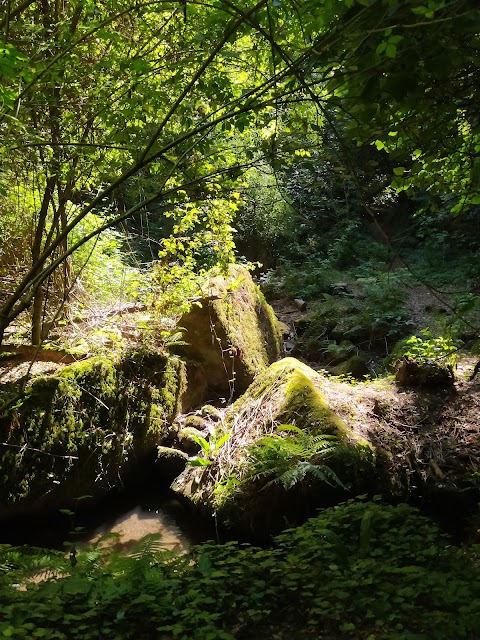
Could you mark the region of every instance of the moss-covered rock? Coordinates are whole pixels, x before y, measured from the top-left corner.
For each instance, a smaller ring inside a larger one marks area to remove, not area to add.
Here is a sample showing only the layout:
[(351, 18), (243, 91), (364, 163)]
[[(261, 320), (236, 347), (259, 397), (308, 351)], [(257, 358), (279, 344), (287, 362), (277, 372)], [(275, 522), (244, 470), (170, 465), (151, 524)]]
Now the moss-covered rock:
[(278, 323), (272, 308), (266, 302), (258, 288), (254, 284), (247, 269), (239, 265), (233, 265), (227, 278), (217, 275), (211, 277), (205, 289), (205, 295), (179, 321), (178, 325), (184, 329), (184, 340), (189, 344), (182, 348), (182, 354), (201, 363), (205, 371), (209, 388), (217, 392), (235, 396), (244, 391), (251, 383), (256, 375), (281, 356), (282, 350), (282, 337)]
[(342, 438), (349, 436), (356, 440), (355, 434), (351, 433), (347, 426), (327, 405), (320, 391), (321, 381), (321, 376), (308, 366), (294, 358), (285, 358), (273, 364), (261, 375), (257, 378), (244, 395), (233, 405), (231, 419), (239, 415), (249, 415), (254, 407), (260, 402), (265, 403), (266, 415), (267, 421), (264, 426), (266, 430), (274, 424), (289, 423), (294, 424), (315, 434), (319, 433), (333, 435)]
[(331, 373), (338, 376), (350, 376), (358, 380), (362, 380), (370, 373), (365, 359), (359, 355), (353, 355), (347, 360), (332, 368)]
[(179, 358), (156, 353), (138, 352), (123, 357), (119, 364), (104, 358), (93, 358), (66, 367), (55, 375), (35, 379), (20, 403), (0, 419), (0, 437), (4, 444), (0, 450), (0, 517), (69, 505), (75, 497), (101, 494), (116, 483), (159, 444), (165, 436), (166, 428), (182, 406), (186, 385), (186, 367)]
[(304, 516), (316, 507), (325, 506), (348, 495), (347, 486), (355, 495), (371, 486), (373, 477), (374, 455), (371, 445), (352, 430), (331, 408), (322, 394), (322, 376), (294, 358), (286, 358), (273, 364), (256, 378), (247, 391), (228, 411), (222, 427), (230, 431), (230, 437), (217, 453), (209, 467), (189, 468), (172, 484), (174, 489), (202, 509), (216, 513), (220, 521), (235, 527), (252, 529), (259, 534), (271, 533), (285, 525), (285, 518), (291, 521)]

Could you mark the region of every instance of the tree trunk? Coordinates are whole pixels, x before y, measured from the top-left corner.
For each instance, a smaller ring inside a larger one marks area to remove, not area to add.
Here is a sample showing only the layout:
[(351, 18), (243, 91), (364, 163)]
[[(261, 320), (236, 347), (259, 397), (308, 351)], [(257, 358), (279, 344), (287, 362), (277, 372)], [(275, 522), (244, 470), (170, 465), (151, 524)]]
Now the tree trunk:
[[(42, 250), (42, 242), (46, 228), (47, 216), (48, 211), (56, 181), (56, 176), (50, 176), (47, 181), (40, 210), (33, 243), (32, 246), (32, 268), (38, 263)], [(31, 338), (33, 346), (41, 344), (42, 336), (42, 326), (43, 308), (45, 300), (42, 285), (40, 285), (34, 295), (31, 320)]]

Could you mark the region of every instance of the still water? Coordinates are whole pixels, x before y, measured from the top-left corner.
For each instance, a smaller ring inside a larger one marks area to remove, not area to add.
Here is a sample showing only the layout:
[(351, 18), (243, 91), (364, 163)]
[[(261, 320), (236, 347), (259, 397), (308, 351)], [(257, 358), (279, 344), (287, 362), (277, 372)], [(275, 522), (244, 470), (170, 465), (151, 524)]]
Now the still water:
[(184, 550), (193, 545), (209, 540), (222, 541), (213, 520), (207, 520), (192, 513), (185, 504), (181, 503), (169, 489), (153, 489), (144, 486), (108, 496), (99, 504), (93, 507), (83, 508), (71, 516), (57, 512), (37, 517), (24, 517), (0, 523), (0, 542), (15, 545), (27, 544), (33, 546), (62, 549), (65, 541), (94, 542), (101, 536), (108, 533), (118, 534), (119, 538), (115, 542), (115, 549), (127, 550), (147, 534), (160, 534), (163, 545), (166, 549)]

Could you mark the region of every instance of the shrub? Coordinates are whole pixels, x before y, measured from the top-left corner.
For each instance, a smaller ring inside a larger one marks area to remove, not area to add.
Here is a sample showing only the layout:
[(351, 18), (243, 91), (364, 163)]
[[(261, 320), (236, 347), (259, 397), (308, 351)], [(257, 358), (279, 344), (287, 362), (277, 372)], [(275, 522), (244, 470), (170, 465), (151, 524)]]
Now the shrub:
[[(262, 549), (247, 545), (206, 543), (181, 556), (162, 550), (157, 538), (150, 536), (143, 540), (129, 556), (97, 546), (78, 551), (71, 565), (60, 552), (0, 546), (0, 633), (1, 637), (82, 640), (101, 639), (118, 640), (162, 638), (201, 640), (243, 640), (270, 637), (286, 640), (294, 634), (300, 640), (453, 640), (476, 640), (480, 626), (480, 571), (478, 565), (479, 546), (466, 550), (452, 546), (433, 524), (408, 505), (384, 506), (376, 502), (351, 501), (326, 510), (300, 527), (286, 531), (276, 538), (271, 549)], [(27, 590), (18, 590), (18, 584), (27, 582)]]
[(457, 362), (459, 341), (449, 336), (434, 336), (431, 330), (427, 328), (420, 331), (420, 335), (413, 335), (399, 342), (395, 347), (390, 358), (390, 362), (395, 362), (403, 357), (407, 357), (418, 362), (435, 362), (439, 364), (453, 365)]

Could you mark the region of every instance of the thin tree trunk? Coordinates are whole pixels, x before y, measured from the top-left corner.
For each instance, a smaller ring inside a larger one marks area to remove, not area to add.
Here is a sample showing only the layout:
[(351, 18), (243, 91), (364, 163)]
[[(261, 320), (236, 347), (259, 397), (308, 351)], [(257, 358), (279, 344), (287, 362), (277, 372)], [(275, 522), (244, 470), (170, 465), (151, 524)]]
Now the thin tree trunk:
[[(32, 246), (32, 267), (34, 268), (38, 262), (42, 252), (42, 242), (46, 228), (47, 215), (56, 181), (56, 176), (50, 176), (47, 181), (39, 214), (34, 240)], [(40, 345), (42, 340), (42, 326), (43, 308), (45, 300), (42, 285), (40, 285), (34, 293), (31, 321), (31, 339), (33, 345)]]
[(42, 344), (43, 330), (43, 312), (45, 300), (42, 287), (39, 287), (35, 295), (32, 308), (31, 323), (31, 341), (33, 346), (38, 346)]

